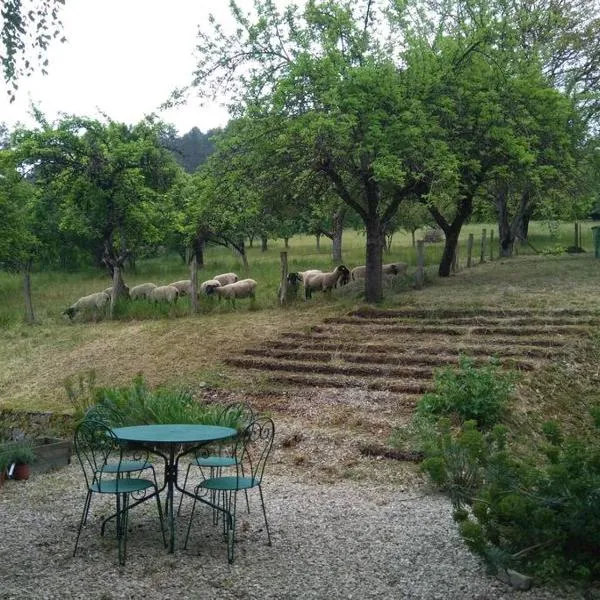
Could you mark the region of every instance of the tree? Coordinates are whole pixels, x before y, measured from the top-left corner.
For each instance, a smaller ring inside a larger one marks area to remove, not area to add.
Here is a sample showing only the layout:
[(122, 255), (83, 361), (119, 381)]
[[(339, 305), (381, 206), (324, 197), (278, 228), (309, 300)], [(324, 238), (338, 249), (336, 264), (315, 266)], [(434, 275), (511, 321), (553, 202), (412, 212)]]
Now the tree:
[(161, 147), (159, 141), (161, 125), (146, 120), (134, 126), (111, 122), (105, 123), (85, 118), (67, 117), (53, 127), (41, 119), (40, 128), (35, 130), (19, 130), (14, 133), (13, 140), (21, 171), (27, 173), (38, 188), (43, 189), (45, 198), (58, 199), (61, 229), (80, 235), (107, 267), (113, 279), (113, 307), (119, 296), (128, 292), (121, 276), (125, 260), (140, 247), (164, 237), (166, 213), (162, 201), (178, 170), (168, 152)]
[[(61, 36), (62, 26), (59, 15), (65, 0), (4, 0), (0, 14), (2, 18), (2, 30), (0, 38), (0, 57), (4, 80), (8, 86), (7, 93), (12, 103), (18, 88), (18, 80), (23, 77), (29, 76), (39, 67), (44, 75), (48, 64), (47, 51), (52, 40)], [(59, 41), (64, 42), (67, 38), (61, 37)]]
[(280, 14), (272, 1), (255, 1), (257, 16), (253, 23), (233, 2), (232, 11), (238, 28), (235, 34), (227, 36), (219, 25), (200, 35), (199, 49), (201, 60), (194, 83), (204, 93), (215, 93), (224, 82), (229, 86), (240, 111), (253, 118), (280, 119), (282, 149), (291, 154), (298, 173), (309, 170), (323, 178), (333, 192), (363, 220), (366, 232), (366, 299), (376, 303), (382, 296), (381, 266), (386, 227), (403, 200), (427, 193), (431, 179), (440, 181), (448, 175), (449, 151), (445, 144), (435, 142), (437, 123), (428, 118), (411, 85), (419, 73), (409, 73), (397, 65), (377, 38), (377, 20), (383, 17), (369, 0), (353, 6), (339, 2), (308, 2), (302, 15), (293, 5)]

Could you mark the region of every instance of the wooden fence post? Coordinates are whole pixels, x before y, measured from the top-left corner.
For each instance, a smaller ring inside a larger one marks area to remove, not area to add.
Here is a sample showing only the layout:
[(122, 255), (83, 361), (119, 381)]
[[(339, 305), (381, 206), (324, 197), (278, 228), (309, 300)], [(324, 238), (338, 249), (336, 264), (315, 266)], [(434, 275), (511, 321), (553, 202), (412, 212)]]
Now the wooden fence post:
[(452, 272), (456, 273), (458, 271), (459, 259), (459, 246), (457, 241), (457, 244), (454, 253), (452, 265)]
[(280, 252), (281, 272), (280, 278), (279, 297), (280, 304), (286, 304), (287, 300), (287, 281), (288, 271), (287, 252), (284, 251)]
[(474, 242), (474, 234), (470, 233), (468, 238), (467, 247), (467, 268), (470, 268), (472, 264), (472, 253)]
[(494, 257), (493, 248), (494, 250), (494, 229), (490, 230), (490, 261), (493, 261)]
[(421, 289), (424, 284), (424, 240), (419, 240), (416, 245), (417, 257), (417, 268), (415, 276), (415, 282), (417, 289)]
[(480, 257), (480, 263), (484, 263), (485, 261), (485, 254), (487, 238), (487, 229), (483, 229), (482, 232), (481, 244)]

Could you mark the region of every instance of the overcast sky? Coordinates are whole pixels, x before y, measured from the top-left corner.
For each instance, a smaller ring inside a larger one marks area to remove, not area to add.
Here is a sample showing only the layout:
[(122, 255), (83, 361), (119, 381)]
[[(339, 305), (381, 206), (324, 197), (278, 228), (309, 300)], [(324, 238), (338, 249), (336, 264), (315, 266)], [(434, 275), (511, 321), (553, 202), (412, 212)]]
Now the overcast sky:
[[(206, 24), (210, 11), (222, 22), (228, 18), (227, 0), (67, 0), (61, 14), (67, 43), (54, 43), (49, 53), (49, 76), (36, 75), (20, 81), (17, 100), (11, 105), (4, 93), (0, 93), (0, 120), (12, 125), (18, 120), (30, 126), (32, 120), (28, 116), (30, 101), (36, 102), (52, 121), (60, 112), (96, 117), (102, 111), (115, 120), (131, 123), (141, 120), (144, 115), (157, 110), (159, 105), (167, 99), (171, 91), (190, 82), (195, 65), (193, 54), (198, 24)], [(165, 121), (173, 123), (182, 135), (196, 125), (203, 131), (226, 124), (228, 118), (226, 110), (218, 105), (201, 107), (198, 99), (192, 98), (187, 106), (174, 108), (159, 114)], [(250, 0), (240, 0), (242, 6), (251, 6)]]

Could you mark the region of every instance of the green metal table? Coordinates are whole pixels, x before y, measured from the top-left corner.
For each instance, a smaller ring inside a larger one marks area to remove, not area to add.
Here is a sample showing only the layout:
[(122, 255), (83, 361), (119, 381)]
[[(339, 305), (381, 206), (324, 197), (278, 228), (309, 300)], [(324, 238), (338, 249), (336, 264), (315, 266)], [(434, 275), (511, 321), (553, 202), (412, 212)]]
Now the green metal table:
[[(184, 455), (194, 451), (202, 446), (215, 441), (230, 439), (237, 435), (237, 430), (232, 428), (219, 426), (195, 424), (159, 424), (122, 427), (113, 429), (115, 435), (121, 442), (144, 446), (153, 453), (162, 457), (165, 462), (165, 472), (163, 486), (157, 491), (162, 492), (166, 487), (167, 493), (165, 509), (170, 536), (169, 541), (169, 552), (173, 553), (174, 549), (175, 529), (173, 502), (175, 489), (194, 498), (194, 494), (178, 486), (177, 476), (179, 459)], [(177, 451), (183, 446), (187, 446), (186, 451)]]

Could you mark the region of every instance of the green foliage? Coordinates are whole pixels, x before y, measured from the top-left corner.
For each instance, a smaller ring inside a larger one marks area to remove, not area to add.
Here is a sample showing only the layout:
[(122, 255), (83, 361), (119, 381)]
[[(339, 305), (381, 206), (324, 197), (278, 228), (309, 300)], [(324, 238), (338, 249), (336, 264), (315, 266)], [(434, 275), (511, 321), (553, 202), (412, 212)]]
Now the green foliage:
[(31, 464), (35, 459), (35, 453), (31, 442), (27, 440), (22, 440), (20, 441), (6, 442), (0, 446), (0, 469), (13, 463), (22, 464)]
[(461, 421), (475, 420), (480, 428), (488, 429), (498, 422), (505, 409), (514, 385), (515, 373), (502, 372), (498, 363), (491, 358), (488, 366), (476, 367), (473, 359), (461, 354), (458, 369), (449, 367), (437, 370), (434, 378), (435, 382), (433, 391), (425, 394), (417, 405), (417, 414), (427, 417), (456, 415)]
[[(541, 449), (543, 457), (517, 457), (507, 444), (504, 430), (498, 426), (491, 432), (478, 432), (474, 422), (467, 421), (456, 431), (451, 430), (449, 422), (443, 419), (439, 423), (438, 436), (432, 443), (423, 467), (435, 483), (449, 494), (455, 506), (455, 518), (465, 542), (471, 550), (481, 555), (493, 566), (515, 567), (545, 579), (563, 577), (588, 580), (600, 580), (600, 439), (600, 428), (588, 439), (563, 436), (558, 423), (548, 422), (543, 427), (546, 443)], [(597, 416), (598, 406), (591, 411)]]
[(68, 394), (74, 406), (76, 420), (92, 419), (105, 422), (111, 426), (122, 426), (152, 424), (185, 423), (202, 423), (238, 427), (243, 414), (233, 411), (222, 417), (223, 405), (200, 403), (194, 399), (190, 393), (184, 390), (170, 389), (161, 389), (151, 390), (146, 384), (141, 374), (135, 377), (131, 385), (126, 387), (96, 387), (95, 376), (92, 371), (80, 376), (76, 385), (70, 380), (64, 383)]

